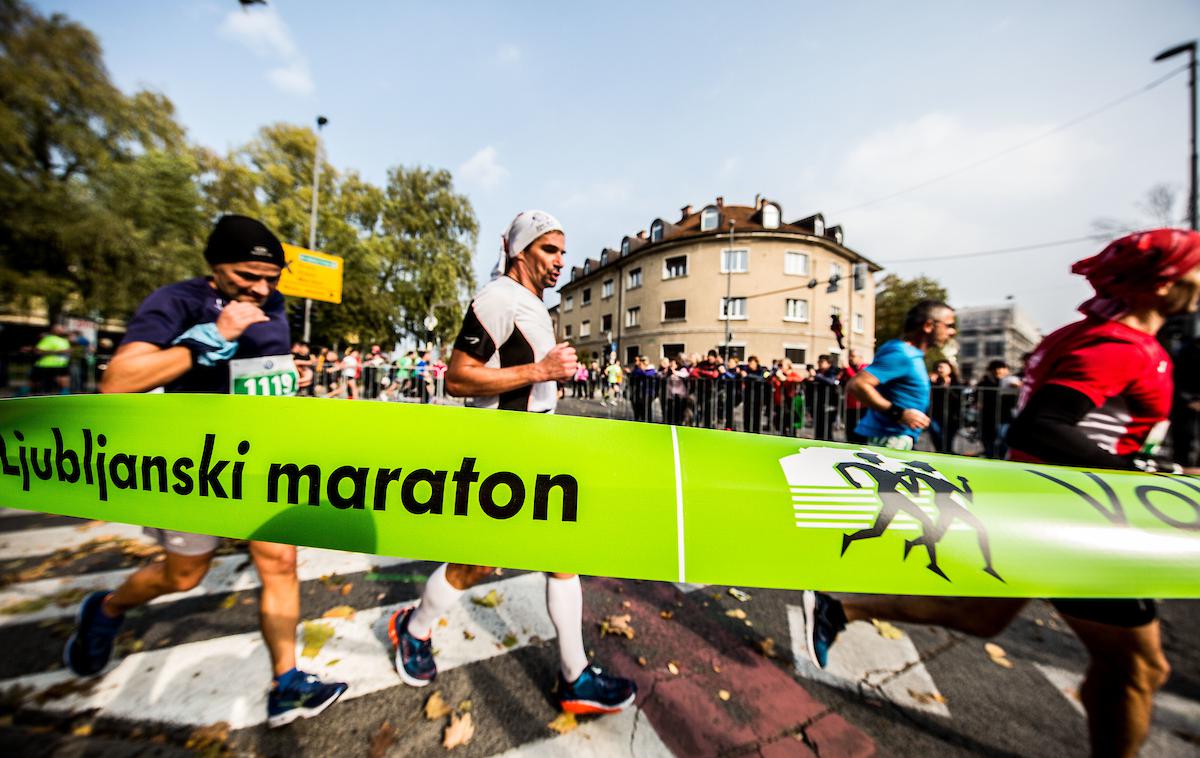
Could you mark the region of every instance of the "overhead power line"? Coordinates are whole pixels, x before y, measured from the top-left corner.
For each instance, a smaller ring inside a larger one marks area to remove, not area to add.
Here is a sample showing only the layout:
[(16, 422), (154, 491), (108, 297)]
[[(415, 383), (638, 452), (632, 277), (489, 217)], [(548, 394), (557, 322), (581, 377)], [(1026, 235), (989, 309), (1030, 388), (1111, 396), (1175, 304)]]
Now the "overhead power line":
[(1036, 143), (1094, 117), (1145, 93), (1159, 86), (1189, 68), (1187, 63), (1146, 84), (1099, 107), (1071, 119), (1047, 130), (1029, 139), (952, 170), (876, 198), (835, 211), (829, 215), (838, 215), (872, 206), (926, 187), (973, 169)]
[(957, 254), (878, 261), (881, 263), (891, 265), (918, 262), (947, 261), (1007, 254), (1067, 245), (1087, 241), (1098, 241), (1110, 239), (1111, 235), (1105, 234), (1094, 234), (1074, 238), (1030, 244), (1021, 246)]

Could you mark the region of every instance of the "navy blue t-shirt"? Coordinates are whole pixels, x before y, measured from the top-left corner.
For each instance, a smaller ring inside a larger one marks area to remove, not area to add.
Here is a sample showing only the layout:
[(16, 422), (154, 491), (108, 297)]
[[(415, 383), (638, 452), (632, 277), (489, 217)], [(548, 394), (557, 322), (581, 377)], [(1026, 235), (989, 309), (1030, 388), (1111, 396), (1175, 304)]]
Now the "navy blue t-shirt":
[[(164, 348), (171, 347), (176, 338), (195, 325), (214, 322), (228, 302), (222, 294), (210, 284), (206, 277), (198, 277), (159, 288), (145, 299), (130, 322), (122, 343), (145, 342)], [(290, 354), (290, 332), (286, 316), (284, 297), (275, 290), (268, 298), (262, 309), (271, 320), (251, 325), (239, 338), (236, 359)], [(163, 388), (168, 392), (198, 392), (227, 394), (230, 390), (230, 371), (228, 362), (222, 361), (210, 367), (197, 365)]]

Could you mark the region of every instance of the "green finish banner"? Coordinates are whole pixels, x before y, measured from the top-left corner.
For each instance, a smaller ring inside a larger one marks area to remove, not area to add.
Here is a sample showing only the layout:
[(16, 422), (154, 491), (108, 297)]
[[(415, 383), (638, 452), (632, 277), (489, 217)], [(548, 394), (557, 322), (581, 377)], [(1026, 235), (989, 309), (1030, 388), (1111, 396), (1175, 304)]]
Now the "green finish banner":
[(414, 558), (629, 578), (759, 587), (876, 593), (1017, 597), (1200, 597), (1200, 480), (1186, 477), (1037, 465), (642, 423), (437, 406), (337, 401), (307, 398), (160, 394), (51, 397), (0, 401), (0, 506), (209, 534)]

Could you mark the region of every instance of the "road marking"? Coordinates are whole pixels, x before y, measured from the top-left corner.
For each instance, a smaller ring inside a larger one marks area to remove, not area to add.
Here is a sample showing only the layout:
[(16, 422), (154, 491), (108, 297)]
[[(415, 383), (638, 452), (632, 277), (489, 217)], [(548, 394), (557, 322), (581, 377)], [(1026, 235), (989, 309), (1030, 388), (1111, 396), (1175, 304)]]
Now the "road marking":
[[(901, 706), (947, 718), (951, 715), (946, 705), (936, 700), (941, 695), (932, 677), (921, 662), (920, 655), (907, 635), (899, 640), (887, 639), (879, 635), (872, 625), (854, 621), (842, 631), (830, 652), (827, 669), (821, 670), (809, 660), (805, 642), (806, 627), (801, 606), (787, 605), (788, 621), (796, 672), (803, 677), (854, 692), (873, 692)], [(927, 696), (919, 701), (910, 692)], [(890, 672), (903, 672), (893, 676)]]
[[(130, 655), (108, 671), (89, 692), (71, 694), (39, 706), (27, 699), (28, 707), (55, 712), (82, 712), (96, 709), (101, 715), (132, 720), (197, 725), (226, 721), (236, 730), (265, 722), (270, 663), (261, 635), (252, 631)], [(539, 572), (487, 584), (472, 591), (447, 614), (448, 627), (435, 627), (433, 640), (439, 669), (444, 671), (496, 657), (529, 645), (534, 638), (553, 639), (556, 632), (545, 610), (545, 578)], [(393, 669), (386, 625), (393, 611), (412, 602), (361, 610), (351, 619), (317, 619), (333, 628), (334, 634), (313, 659), (300, 657), (298, 666), (327, 680), (343, 680), (351, 685), (343, 699), (355, 698), (395, 686), (403, 686)], [(32, 687), (34, 693), (75, 678), (64, 669), (0, 681), (0, 692), (15, 686)], [(469, 596), (480, 595), (495, 589), (503, 600), (494, 610), (470, 603)], [(464, 629), (475, 635), (470, 641), (463, 637)]]
[(26, 530), (15, 532), (7, 532), (0, 536), (0, 558), (7, 559), (29, 558), (49, 554), (59, 550), (78, 548), (91, 541), (102, 538), (113, 539), (141, 539), (143, 535), (141, 526), (113, 523), (97, 523), (93, 526), (85, 525)]
[(582, 722), (576, 729), (564, 735), (532, 742), (494, 755), (493, 758), (606, 758), (610, 756), (626, 755), (639, 758), (672, 758), (673, 754), (661, 740), (644, 714), (636, 707), (631, 707), (620, 713)]
[[(411, 559), (369, 555), (317, 548), (299, 547), (297, 557), (297, 571), (300, 581), (310, 581), (332, 574), (345, 575), (412, 562)], [(214, 557), (210, 570), (200, 585), (186, 592), (160, 596), (149, 604), (161, 604), (196, 597), (257, 589), (261, 583), (248, 554)], [(71, 590), (114, 589), (137, 568), (119, 570), (39, 580), (11, 585), (0, 591), (0, 610), (15, 603), (29, 601)], [(0, 613), (0, 627), (71, 616), (77, 611), (77, 602), (64, 606), (52, 605), (26, 613)]]

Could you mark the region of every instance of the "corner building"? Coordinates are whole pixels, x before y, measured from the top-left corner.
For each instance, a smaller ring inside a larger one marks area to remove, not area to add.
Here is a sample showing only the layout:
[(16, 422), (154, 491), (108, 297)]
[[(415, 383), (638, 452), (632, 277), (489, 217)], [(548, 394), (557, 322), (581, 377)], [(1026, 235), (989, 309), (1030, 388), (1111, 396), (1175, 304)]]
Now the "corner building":
[[(786, 357), (798, 364), (815, 364), (819, 354), (831, 354), (837, 362), (851, 348), (870, 361), (875, 345), (875, 275), (881, 267), (844, 245), (843, 229), (827, 225), (821, 213), (786, 223), (778, 203), (759, 197), (753, 206), (731, 206), (718, 197), (714, 203), (697, 210), (685, 205), (677, 221), (655, 218), (648, 229), (623, 238), (617, 250), (607, 249), (571, 269), (569, 280), (559, 288), (560, 300), (554, 314), (558, 338), (572, 342), (582, 358), (601, 357), (612, 351), (626, 364), (641, 354), (653, 360), (715, 349), (724, 355), (728, 329), (728, 353), (743, 358), (755, 354), (763, 364)], [(841, 322), (845, 347), (840, 349), (830, 325), (835, 314)]]

